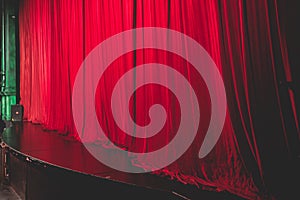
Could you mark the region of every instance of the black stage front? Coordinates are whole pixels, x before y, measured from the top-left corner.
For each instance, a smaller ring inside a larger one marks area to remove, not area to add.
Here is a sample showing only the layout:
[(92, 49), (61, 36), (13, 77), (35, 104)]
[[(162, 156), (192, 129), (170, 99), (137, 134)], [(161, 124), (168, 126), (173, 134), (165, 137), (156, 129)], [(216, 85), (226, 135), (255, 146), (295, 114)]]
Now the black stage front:
[(88, 152), (80, 142), (71, 140), (67, 137), (56, 132), (44, 130), (41, 125), (38, 125), (27, 122), (14, 124), (2, 133), (1, 165), (4, 179), (8, 181), (23, 199), (99, 199), (121, 199), (139, 199), (206, 199), (210, 200), (227, 199), (241, 199), (225, 192), (214, 192), (204, 191), (194, 186), (186, 185), (170, 179), (152, 174), (132, 174), (120, 172), (110, 168), (102, 164), (92, 156)]

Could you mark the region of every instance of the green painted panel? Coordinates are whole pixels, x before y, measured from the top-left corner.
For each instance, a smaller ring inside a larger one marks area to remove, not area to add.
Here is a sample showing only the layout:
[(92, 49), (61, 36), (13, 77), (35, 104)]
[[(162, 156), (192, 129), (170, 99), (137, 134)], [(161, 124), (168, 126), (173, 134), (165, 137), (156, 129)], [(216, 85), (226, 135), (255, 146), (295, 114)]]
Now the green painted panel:
[(17, 8), (17, 1), (7, 0), (2, 0), (1, 3), (1, 55), (0, 82), (1, 90), (0, 88), (1, 98), (1, 115), (2, 119), (7, 120), (11, 120), (11, 105), (16, 104), (16, 69), (17, 65), (16, 60), (16, 34), (17, 20), (16, 18), (18, 9)]
[(11, 120), (11, 105), (17, 104), (16, 103), (16, 96), (3, 96), (2, 99), (1, 109), (2, 113), (2, 119), (7, 120)]

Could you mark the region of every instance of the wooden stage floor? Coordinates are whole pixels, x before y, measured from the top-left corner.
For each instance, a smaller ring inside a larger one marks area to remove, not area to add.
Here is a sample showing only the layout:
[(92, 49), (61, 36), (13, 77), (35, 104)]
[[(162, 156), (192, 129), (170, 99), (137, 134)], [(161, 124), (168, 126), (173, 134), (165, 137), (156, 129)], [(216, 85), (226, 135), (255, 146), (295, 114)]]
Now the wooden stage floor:
[[(138, 188), (144, 188), (151, 192), (152, 191), (158, 195), (165, 194), (169, 195), (171, 199), (206, 199), (213, 200), (226, 199), (231, 200), (240, 198), (225, 192), (221, 192), (203, 191), (195, 186), (185, 185), (175, 180), (171, 180), (166, 177), (161, 177), (150, 173), (142, 174), (134, 174), (124, 173), (110, 168), (102, 164), (92, 156), (89, 153), (81, 143), (77, 141), (70, 140), (69, 137), (56, 133), (58, 132), (44, 130), (41, 125), (34, 124), (27, 122), (23, 122), (21, 123), (15, 124), (4, 131), (1, 137), (2, 140), (10, 152), (12, 152), (16, 155), (23, 157), (24, 162), (29, 161), (32, 163), (36, 162), (42, 165), (61, 169), (66, 171), (66, 173), (71, 173), (87, 175), (90, 177), (101, 179), (103, 183), (112, 181), (121, 186), (129, 185)], [(15, 191), (19, 191), (17, 187)], [(137, 191), (133, 187), (133, 191)]]

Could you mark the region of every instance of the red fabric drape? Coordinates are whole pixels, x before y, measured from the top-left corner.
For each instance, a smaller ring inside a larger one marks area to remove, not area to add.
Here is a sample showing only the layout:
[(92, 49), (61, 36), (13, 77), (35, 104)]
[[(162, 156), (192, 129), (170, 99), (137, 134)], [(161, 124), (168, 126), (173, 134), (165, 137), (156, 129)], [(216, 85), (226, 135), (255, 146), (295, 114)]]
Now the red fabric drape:
[[(82, 62), (92, 49), (109, 37), (126, 30), (142, 27), (162, 27), (179, 31), (193, 38), (205, 48), (214, 60), (224, 79), (228, 101), (228, 111), (223, 132), (217, 144), (207, 157), (199, 159), (198, 154), (209, 120), (209, 110), (205, 105), (210, 102), (205, 98), (200, 106), (202, 119), (197, 137), (193, 144), (179, 160), (157, 173), (174, 177), (185, 183), (222, 190), (226, 190), (249, 199), (268, 199), (275, 195), (271, 177), (278, 171), (270, 171), (272, 165), (289, 155), (290, 140), (288, 136), (286, 115), (293, 120), (288, 133), (297, 135), (297, 124), (296, 115), (291, 106), (284, 107), (279, 85), (281, 77), (278, 75), (289, 69), (285, 41), (279, 25), (276, 1), (244, 1), (240, 0), (230, 1), (179, 0), (161, 1), (142, 0), (122, 1), (38, 0), (20, 1), (20, 27), (21, 102), (24, 106), (24, 118), (30, 121), (43, 124), (45, 128), (66, 133), (75, 138), (80, 134), (75, 131), (72, 115), (72, 89), (77, 72)], [(173, 54), (147, 49), (128, 53), (117, 60), (110, 66), (99, 83), (96, 98), (97, 117), (111, 139), (120, 146), (139, 152), (151, 151), (167, 143), (172, 138), (172, 134), (163, 136), (149, 144), (144, 140), (138, 140), (127, 136), (120, 131), (109, 113), (110, 105), (109, 97), (116, 82), (125, 72), (137, 65), (145, 63), (156, 62), (172, 66), (182, 73), (193, 85), (200, 85), (199, 93), (208, 95), (203, 81), (193, 70), (191, 65)], [(176, 132), (180, 116), (177, 106), (169, 102), (177, 102), (166, 88), (150, 86), (137, 91), (135, 99), (131, 100), (130, 106), (131, 113), (138, 123), (148, 123), (144, 114), (151, 105), (158, 102), (166, 107), (168, 119), (164, 128)], [(96, 133), (82, 137), (87, 141), (101, 140)], [(292, 99), (287, 98), (284, 105), (291, 105)], [(93, 130), (93, 127), (86, 127), (85, 131)], [(137, 160), (137, 165), (145, 167)]]

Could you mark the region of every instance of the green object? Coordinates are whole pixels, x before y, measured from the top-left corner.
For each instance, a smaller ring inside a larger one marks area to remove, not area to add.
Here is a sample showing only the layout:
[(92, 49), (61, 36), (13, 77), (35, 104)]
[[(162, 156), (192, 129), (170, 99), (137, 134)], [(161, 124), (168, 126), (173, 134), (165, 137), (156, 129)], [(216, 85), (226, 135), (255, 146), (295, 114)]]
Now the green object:
[(16, 33), (17, 29), (17, 16), (18, 12), (17, 1), (7, 0), (2, 0), (1, 3), (1, 59), (0, 78), (0, 82), (1, 90), (0, 88), (1, 100), (1, 116), (3, 120), (11, 120), (11, 105), (16, 104), (16, 83), (17, 59)]

